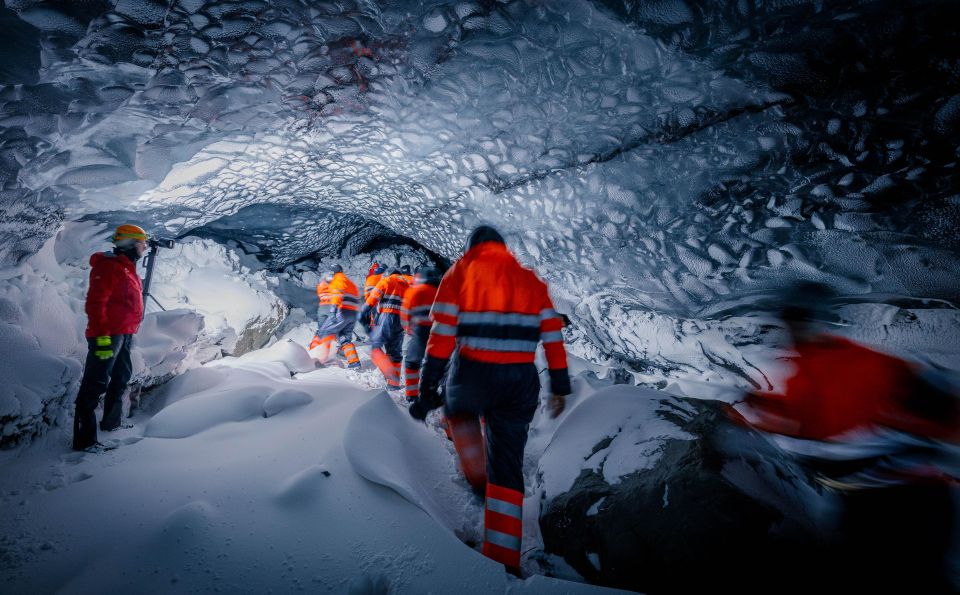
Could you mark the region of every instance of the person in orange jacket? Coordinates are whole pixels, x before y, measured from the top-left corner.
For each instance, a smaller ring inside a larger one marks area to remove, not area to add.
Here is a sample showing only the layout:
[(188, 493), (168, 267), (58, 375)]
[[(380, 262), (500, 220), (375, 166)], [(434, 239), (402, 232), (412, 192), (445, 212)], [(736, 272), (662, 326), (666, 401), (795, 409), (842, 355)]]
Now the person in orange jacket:
[(318, 311), (319, 325), (317, 333), (309, 347), (311, 351), (316, 349), (321, 363), (328, 362), (334, 341), (338, 343), (337, 354), (345, 358), (348, 368), (355, 369), (362, 367), (353, 340), (353, 332), (360, 306), (360, 300), (356, 285), (344, 274), (341, 265), (335, 265), (332, 269), (323, 275), (317, 286), (319, 305)]
[(789, 288), (781, 314), (793, 343), (793, 370), (782, 393), (750, 393), (740, 411), (753, 427), (776, 437), (776, 442), (840, 497), (840, 569), (830, 578), (852, 589), (932, 593), (951, 592), (946, 561), (955, 514), (950, 491), (957, 482), (955, 455), (960, 425), (960, 409), (955, 391), (931, 370), (823, 331), (832, 314), (826, 309), (833, 292), (821, 284), (808, 282)]
[(414, 401), (419, 395), (420, 369), (425, 352), (431, 326), (430, 313), (440, 280), (439, 272), (435, 268), (425, 265), (417, 268), (414, 278), (414, 283), (404, 294), (401, 310), (401, 322), (406, 333), (411, 337), (404, 355), (405, 396), (408, 401)]
[(75, 402), (73, 433), (73, 450), (94, 450), (98, 449), (96, 411), (100, 395), (105, 394), (103, 417), (99, 427), (103, 431), (111, 431), (121, 427), (122, 397), (133, 371), (130, 354), (134, 335), (138, 332), (144, 313), (141, 280), (136, 270), (136, 264), (147, 249), (148, 234), (138, 226), (127, 224), (117, 227), (112, 237), (114, 251), (92, 254), (89, 288), (85, 304), (88, 322), (85, 334), (89, 345), (83, 375)]
[(373, 309), (377, 309), (376, 324), (370, 333), (371, 347), (371, 359), (384, 375), (389, 390), (400, 390), (400, 370), (402, 358), (403, 332), (400, 317), (403, 297), (409, 286), (397, 269), (392, 269), (386, 277), (381, 279), (371, 292), (361, 313), (361, 323), (366, 325), (372, 317)]
[[(385, 266), (375, 262), (372, 263), (365, 281), (363, 297), (363, 302), (365, 303), (370, 294), (382, 278), (385, 271)], [(369, 320), (361, 320), (361, 326), (365, 329), (372, 327), (375, 322), (375, 315), (371, 315)]]
[[(532, 271), (523, 267), (507, 248), (501, 235), (491, 226), (476, 227), (468, 239), (464, 255), (443, 276), (431, 313), (432, 325), (421, 375), (420, 397), (409, 407), (410, 416), (423, 421), (429, 411), (443, 404), (463, 472), (476, 491), (485, 491), (485, 526), (483, 554), (505, 565), (510, 572), (519, 572), (521, 550), (523, 486), (522, 462), (528, 427), (538, 406), (540, 381), (534, 362), (537, 346), (542, 343), (549, 369), (551, 396), (547, 405), (552, 417), (560, 414), (571, 388), (562, 333), (563, 321), (554, 309), (546, 284)], [(440, 385), (452, 358), (451, 369), (441, 398)], [(481, 433), (480, 416), (485, 420), (485, 436)]]
[(370, 267), (366, 278), (363, 297), (364, 301), (369, 297), (369, 295), (380, 281), (385, 268), (384, 266), (374, 262)]

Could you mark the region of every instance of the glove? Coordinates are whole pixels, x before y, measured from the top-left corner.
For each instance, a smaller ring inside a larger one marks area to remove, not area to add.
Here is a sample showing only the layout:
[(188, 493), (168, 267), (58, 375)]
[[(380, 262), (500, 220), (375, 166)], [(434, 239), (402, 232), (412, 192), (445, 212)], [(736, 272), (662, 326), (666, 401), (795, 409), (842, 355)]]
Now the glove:
[(371, 328), (370, 318), (371, 320), (372, 308), (368, 305), (366, 305), (360, 310), (359, 321), (360, 324), (369, 335)]
[(441, 406), (443, 402), (443, 399), (437, 388), (426, 386), (421, 386), (420, 395), (411, 405), (409, 409), (410, 416), (419, 421), (423, 421), (429, 412)]
[(417, 398), (411, 405), (408, 410), (411, 417), (418, 421), (424, 421), (431, 409), (422, 398)]
[(113, 357), (112, 342), (111, 336), (99, 336), (95, 338), (95, 343), (97, 348), (94, 352), (94, 355), (101, 360), (106, 360)]

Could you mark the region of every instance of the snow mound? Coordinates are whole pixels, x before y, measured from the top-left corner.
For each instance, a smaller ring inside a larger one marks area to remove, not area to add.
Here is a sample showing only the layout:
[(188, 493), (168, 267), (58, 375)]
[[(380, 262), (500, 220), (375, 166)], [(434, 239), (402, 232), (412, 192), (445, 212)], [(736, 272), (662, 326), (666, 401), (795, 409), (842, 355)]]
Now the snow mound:
[(232, 388), (212, 391), (205, 394), (197, 394), (169, 406), (152, 418), (145, 428), (145, 436), (160, 438), (185, 438), (225, 423), (243, 421), (262, 416), (265, 400), (270, 394), (270, 387), (266, 385), (255, 385), (242, 388)]
[(418, 506), (440, 524), (458, 535), (463, 535), (465, 530), (477, 532), (470, 520), (478, 520), (482, 513), (478, 500), (473, 497), (454, 464), (454, 456), (439, 438), (436, 432), (410, 418), (405, 409), (398, 406), (384, 391), (360, 407), (351, 418), (345, 432), (344, 447), (352, 467), (357, 474), (372, 482), (391, 488), (410, 502)]

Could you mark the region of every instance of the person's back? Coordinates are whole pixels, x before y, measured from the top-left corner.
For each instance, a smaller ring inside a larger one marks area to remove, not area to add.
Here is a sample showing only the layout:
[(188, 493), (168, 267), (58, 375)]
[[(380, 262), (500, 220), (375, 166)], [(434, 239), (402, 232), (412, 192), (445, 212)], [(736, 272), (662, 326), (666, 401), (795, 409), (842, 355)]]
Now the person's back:
[(409, 286), (406, 281), (395, 268), (385, 277), (380, 280), (370, 294), (360, 315), (362, 322), (370, 319), (373, 309), (376, 308), (377, 313), (375, 326), (370, 334), (371, 346), (371, 359), (382, 372), (390, 390), (401, 389), (400, 376), (402, 358), (403, 328), (400, 320), (403, 298)]
[[(441, 282), (431, 314), (433, 322), (421, 379), (421, 395), (409, 410), (412, 417), (423, 420), (430, 409), (441, 405), (439, 389), (449, 360), (453, 360), (443, 393), (444, 411), (464, 475), (475, 490), (486, 492), (484, 554), (517, 573), (520, 565), (523, 491), (523, 455), (528, 429), (539, 403), (540, 379), (534, 363), (537, 346), (542, 342), (549, 367), (551, 388), (550, 411), (555, 416), (561, 412), (570, 387), (560, 316), (555, 312), (546, 285), (530, 270), (523, 268), (507, 248), (500, 233), (488, 226), (480, 226), (470, 234), (463, 257), (449, 269)], [(485, 431), (481, 431), (479, 417), (485, 420)]]
[(406, 332), (410, 337), (404, 356), (404, 374), (405, 396), (411, 402), (419, 397), (419, 373), (425, 353), (431, 326), (430, 313), (438, 290), (439, 274), (433, 267), (421, 266), (416, 270), (415, 283), (404, 294), (401, 311), (401, 321)]

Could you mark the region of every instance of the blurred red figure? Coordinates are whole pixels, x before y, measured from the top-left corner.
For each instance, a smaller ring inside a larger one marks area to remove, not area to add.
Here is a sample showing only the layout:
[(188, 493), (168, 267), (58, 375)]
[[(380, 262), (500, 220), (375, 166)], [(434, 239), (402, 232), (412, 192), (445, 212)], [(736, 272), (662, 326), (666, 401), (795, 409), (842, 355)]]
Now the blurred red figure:
[(851, 588), (918, 593), (952, 593), (946, 557), (954, 529), (954, 509), (950, 491), (957, 485), (958, 400), (953, 390), (920, 366), (823, 332), (824, 324), (830, 315), (825, 306), (831, 296), (828, 287), (806, 282), (791, 289), (781, 316), (792, 338), (795, 360), (783, 394), (749, 394), (744, 411), (756, 428), (778, 436), (776, 442), (817, 475), (819, 482), (836, 491), (842, 501), (839, 535), (838, 580)]

